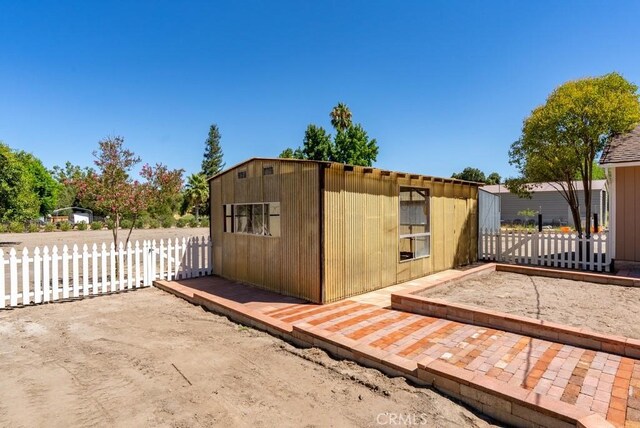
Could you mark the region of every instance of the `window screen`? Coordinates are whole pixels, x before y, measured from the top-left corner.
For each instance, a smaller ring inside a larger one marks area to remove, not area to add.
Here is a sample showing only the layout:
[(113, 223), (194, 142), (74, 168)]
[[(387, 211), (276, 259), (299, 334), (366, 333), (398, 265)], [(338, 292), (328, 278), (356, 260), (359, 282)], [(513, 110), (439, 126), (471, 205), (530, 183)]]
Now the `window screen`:
[(223, 206), (224, 216), (224, 232), (231, 233), (252, 234), (256, 235), (280, 237), (280, 203), (276, 202), (271, 203), (231, 204), (227, 204)]

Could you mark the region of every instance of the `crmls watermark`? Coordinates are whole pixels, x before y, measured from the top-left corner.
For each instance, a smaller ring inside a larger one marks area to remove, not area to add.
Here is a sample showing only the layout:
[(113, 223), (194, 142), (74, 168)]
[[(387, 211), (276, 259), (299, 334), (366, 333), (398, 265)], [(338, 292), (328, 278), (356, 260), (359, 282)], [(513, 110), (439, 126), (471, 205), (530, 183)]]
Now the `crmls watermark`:
[(428, 424), (428, 415), (421, 413), (402, 413), (384, 412), (386, 413), (381, 413), (376, 416), (376, 424), (384, 426), (424, 426)]

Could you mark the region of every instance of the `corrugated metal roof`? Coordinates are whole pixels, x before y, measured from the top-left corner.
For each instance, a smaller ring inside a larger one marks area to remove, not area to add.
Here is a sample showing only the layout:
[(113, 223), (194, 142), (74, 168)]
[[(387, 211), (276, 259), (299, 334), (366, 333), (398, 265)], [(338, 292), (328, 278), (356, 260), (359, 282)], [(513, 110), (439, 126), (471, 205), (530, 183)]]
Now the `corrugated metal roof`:
[(333, 168), (340, 168), (351, 171), (359, 171), (367, 173), (376, 172), (381, 173), (384, 175), (391, 175), (410, 176), (413, 178), (423, 178), (441, 182), (456, 183), (478, 186), (482, 186), (484, 184), (475, 182), (451, 178), (446, 178), (431, 176), (420, 174), (391, 171), (373, 167), (358, 166), (338, 163), (336, 162), (308, 160), (287, 158), (266, 158), (257, 157), (248, 159), (225, 170), (207, 179), (209, 181), (236, 169), (252, 161), (294, 162), (303, 162), (321, 164)]
[(610, 142), (605, 147), (602, 155), (600, 159), (600, 164), (610, 164), (632, 162), (636, 162), (640, 161), (640, 125), (629, 132), (612, 138)]
[[(531, 183), (527, 185), (530, 191), (535, 193), (538, 192), (555, 192), (562, 188), (558, 183), (550, 182), (546, 183)], [(484, 190), (494, 194), (503, 193), (509, 193), (509, 191), (505, 185), (489, 185), (481, 187)], [(606, 180), (593, 180), (592, 185), (592, 190), (603, 190), (606, 186)], [(574, 181), (574, 185), (577, 190), (583, 190), (583, 185), (581, 181)]]

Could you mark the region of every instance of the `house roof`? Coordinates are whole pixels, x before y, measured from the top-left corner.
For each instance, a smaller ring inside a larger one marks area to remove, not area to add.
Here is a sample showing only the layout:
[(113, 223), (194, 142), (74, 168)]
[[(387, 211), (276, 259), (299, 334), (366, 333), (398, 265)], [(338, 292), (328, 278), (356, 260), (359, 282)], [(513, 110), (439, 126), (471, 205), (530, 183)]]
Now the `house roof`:
[(354, 171), (366, 173), (379, 173), (382, 175), (406, 176), (412, 178), (420, 178), (440, 182), (464, 184), (475, 186), (481, 186), (484, 184), (475, 182), (451, 178), (434, 177), (421, 174), (409, 173), (385, 170), (372, 167), (358, 166), (326, 161), (305, 160), (286, 158), (266, 158), (254, 157), (233, 166), (207, 179), (209, 181), (225, 174), (253, 161), (289, 162), (299, 162), (319, 164), (327, 168), (341, 169), (347, 171)]
[(630, 132), (613, 137), (605, 147), (599, 162), (602, 164), (614, 164), (640, 161), (640, 125), (639, 125)]
[[(550, 192), (559, 190), (560, 188), (559, 184), (554, 182), (547, 182), (545, 183), (533, 183), (527, 184), (529, 191), (534, 193), (541, 192)], [(502, 185), (488, 185), (481, 188), (484, 190), (494, 194), (500, 194), (510, 193), (506, 186)], [(592, 190), (603, 190), (606, 186), (606, 180), (592, 180)], [(581, 181), (573, 181), (576, 190), (583, 190), (583, 185)]]

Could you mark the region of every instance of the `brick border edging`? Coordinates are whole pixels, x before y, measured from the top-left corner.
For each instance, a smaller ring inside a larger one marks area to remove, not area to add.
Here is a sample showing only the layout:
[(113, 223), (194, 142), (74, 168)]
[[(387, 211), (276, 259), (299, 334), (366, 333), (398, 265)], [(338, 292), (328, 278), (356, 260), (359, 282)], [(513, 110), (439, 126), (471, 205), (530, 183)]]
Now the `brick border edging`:
[(475, 373), (429, 357), (419, 362), (411, 361), (383, 351), (371, 348), (339, 335), (324, 336), (317, 327), (304, 323), (293, 325), (293, 335), (298, 339), (323, 349), (333, 355), (354, 361), (365, 366), (376, 368), (391, 376), (402, 376), (420, 385), (432, 387), (443, 393), (460, 401), (497, 420), (516, 426), (528, 426), (534, 423), (543, 426), (575, 426), (583, 428), (596, 428), (613, 427), (601, 415), (519, 387), (504, 384), (483, 374)]
[(500, 271), (524, 274), (532, 276), (539, 276), (556, 278), (605, 284), (628, 287), (640, 287), (640, 279), (615, 275), (599, 273), (559, 269), (544, 267), (528, 266), (498, 263), (492, 263), (495, 267), (495, 271)]
[[(578, 328), (557, 323), (461, 304), (448, 302), (441, 299), (433, 299), (413, 294), (474, 275), (489, 273), (494, 270), (514, 272), (530, 275), (539, 275), (539, 271), (544, 271), (549, 276), (558, 272), (568, 275), (564, 279), (575, 279), (570, 277), (578, 274), (581, 278), (588, 277), (598, 277), (600, 281), (608, 280), (609, 275), (570, 272), (510, 265), (489, 264), (478, 268), (471, 269), (459, 276), (431, 284), (427, 287), (421, 286), (393, 293), (391, 297), (391, 308), (398, 310), (492, 328), (552, 341), (633, 358), (640, 358), (640, 340), (626, 337), (595, 332), (585, 328)], [(621, 280), (629, 280), (629, 278), (612, 277)]]
[(518, 426), (528, 426), (533, 423), (549, 426), (563, 425), (584, 428), (608, 428), (613, 426), (600, 415), (520, 388), (502, 384), (482, 374), (476, 374), (431, 358), (427, 358), (417, 363), (388, 353), (365, 346), (345, 337), (336, 335), (325, 336), (319, 333), (320, 329), (304, 323), (293, 325), (276, 320), (236, 302), (201, 291), (196, 291), (178, 284), (172, 285), (166, 284), (162, 281), (153, 281), (154, 286), (216, 313), (226, 316), (235, 321), (255, 328), (302, 347), (317, 346), (335, 357), (351, 360), (365, 366), (377, 369), (390, 376), (402, 376), (419, 385), (430, 386), (460, 401), (497, 420)]

